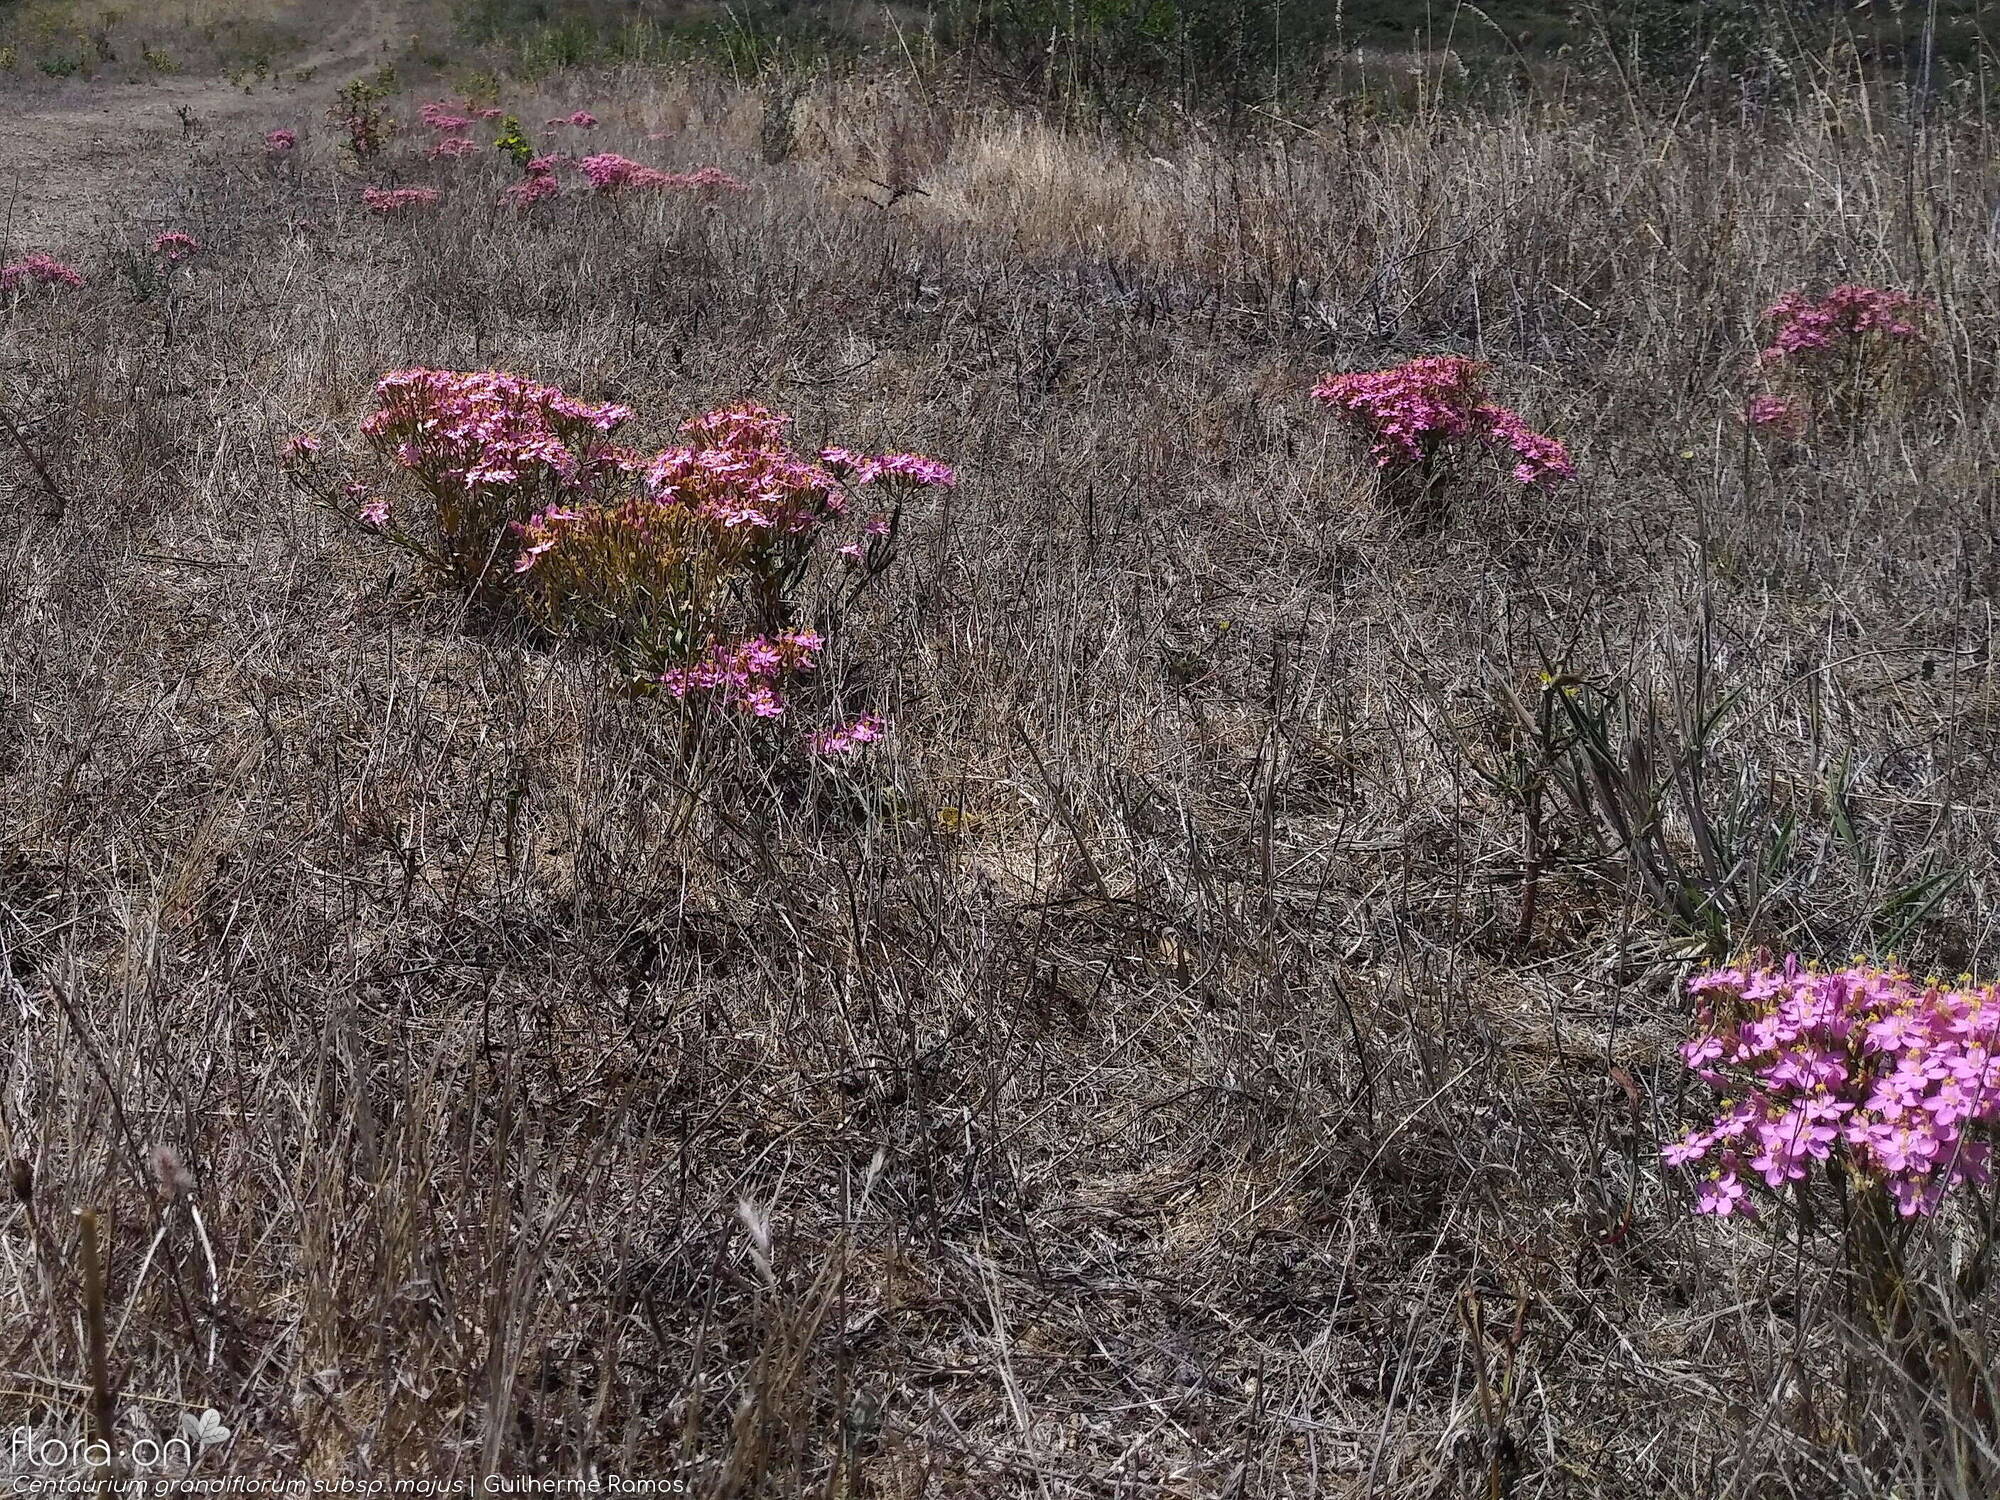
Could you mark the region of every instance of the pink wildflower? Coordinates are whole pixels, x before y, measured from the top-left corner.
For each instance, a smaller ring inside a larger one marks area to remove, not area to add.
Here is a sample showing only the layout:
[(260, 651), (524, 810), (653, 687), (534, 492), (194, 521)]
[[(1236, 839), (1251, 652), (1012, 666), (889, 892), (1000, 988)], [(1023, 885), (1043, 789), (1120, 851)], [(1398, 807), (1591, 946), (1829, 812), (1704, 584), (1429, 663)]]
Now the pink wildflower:
[(552, 118), (545, 122), (550, 126), (566, 125), (582, 129), (594, 129), (598, 123), (597, 117), (585, 110), (578, 110), (567, 116)]
[(1774, 341), (1759, 355), (1764, 363), (1775, 363), (1853, 343), (1873, 334), (1895, 341), (1913, 340), (1920, 334), (1916, 321), (1928, 305), (1904, 292), (1844, 283), (1816, 301), (1800, 290), (1789, 291), (1767, 310), (1764, 318), (1775, 325)]
[(782, 716), (785, 707), (774, 686), (781, 676), (811, 669), (824, 640), (811, 632), (791, 632), (772, 638), (754, 637), (731, 646), (712, 644), (692, 666), (670, 670), (659, 677), (660, 684), (675, 698), (684, 698), (695, 692), (714, 692), (724, 706), (758, 719)]
[(477, 143), (470, 137), (455, 136), (441, 139), (426, 152), (426, 156), (431, 159), (456, 159), (472, 154), (477, 148)]
[[(1691, 981), (1701, 1031), (1681, 1049), (1683, 1058), (1713, 1085), (1738, 1097), (1709, 1130), (1695, 1131), (1662, 1152), (1670, 1166), (1695, 1165), (1722, 1142), (1748, 1138), (1756, 1150), (1747, 1164), (1773, 1191), (1805, 1178), (1812, 1163), (1840, 1157), (1886, 1190), (1905, 1216), (1933, 1213), (1950, 1186), (1985, 1179), (1989, 1135), (2000, 1120), (2000, 1058), (1985, 1044), (2000, 1025), (2000, 988), (1952, 989), (1917, 984), (1903, 971), (1862, 967), (1816, 974), (1789, 958), (1781, 968), (1716, 971)], [(1697, 1211), (1723, 1214), (1742, 1208), (1740, 1190), (1719, 1185), (1736, 1180), (1734, 1158), (1698, 1194)]]
[(266, 152), (271, 155), (281, 155), (292, 151), (297, 143), (296, 134), (291, 129), (272, 129), (264, 135), (264, 143)]
[(409, 208), (435, 205), (441, 197), (439, 190), (419, 187), (387, 189), (371, 186), (362, 190), (362, 200), (367, 210), (378, 215), (388, 215)]
[(581, 158), (576, 164), (597, 192), (609, 194), (634, 189), (744, 189), (748, 186), (717, 167), (706, 167), (689, 174), (670, 173), (646, 166), (614, 153), (599, 153)]
[(424, 124), (441, 133), (452, 134), (463, 130), (472, 123), (472, 119), (456, 111), (470, 107), (446, 101), (433, 101), (422, 106), (419, 111), (420, 118)]
[(560, 193), (560, 184), (552, 174), (538, 172), (500, 191), (500, 201), (505, 205), (524, 210), (541, 201), (556, 196)]
[(1751, 398), (1744, 417), (1751, 426), (1768, 428), (1781, 432), (1791, 432), (1799, 426), (1801, 414), (1795, 402), (1788, 398), (1769, 394), (1762, 394)]
[(176, 231), (167, 231), (156, 235), (151, 242), (151, 248), (155, 254), (160, 255), (170, 262), (177, 262), (198, 253), (203, 247), (189, 235)]
[(843, 727), (817, 732), (809, 738), (808, 747), (812, 754), (823, 756), (834, 756), (846, 754), (862, 746), (880, 740), (886, 729), (886, 723), (878, 714), (869, 713)]
[(44, 285), (76, 287), (83, 285), (84, 278), (72, 267), (57, 261), (43, 252), (29, 253), (22, 261), (0, 265), (0, 291), (11, 291), (31, 283)]
[(1418, 358), (1392, 368), (1325, 377), (1311, 392), (1315, 399), (1346, 412), (1373, 438), (1370, 450), (1380, 467), (1415, 464), (1432, 457), (1447, 444), (1469, 436), (1513, 451), (1519, 461), (1511, 470), (1518, 481), (1528, 485), (1570, 478), (1577, 471), (1565, 447), (1556, 440), (1530, 430), (1515, 411), (1480, 399), (1483, 365), (1456, 355)]
[(308, 433), (302, 433), (293, 436), (282, 446), (281, 455), (287, 462), (303, 462), (317, 455), (323, 443), (319, 436)]

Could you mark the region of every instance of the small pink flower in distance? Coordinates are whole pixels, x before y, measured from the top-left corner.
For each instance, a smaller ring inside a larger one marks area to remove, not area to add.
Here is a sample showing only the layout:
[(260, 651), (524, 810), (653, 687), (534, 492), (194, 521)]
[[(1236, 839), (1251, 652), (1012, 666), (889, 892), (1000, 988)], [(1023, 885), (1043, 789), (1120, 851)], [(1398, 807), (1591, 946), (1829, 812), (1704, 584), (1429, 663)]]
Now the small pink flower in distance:
[(436, 205), (441, 196), (438, 190), (427, 188), (386, 189), (371, 186), (363, 189), (361, 195), (364, 206), (370, 212), (384, 216), (410, 208)]
[(504, 111), (500, 106), (489, 106), (474, 111), (478, 118), (485, 120), (494, 120), (502, 118)]
[(578, 110), (567, 116), (552, 118), (545, 122), (551, 126), (566, 125), (582, 129), (594, 129), (598, 123), (597, 117), (585, 110)]
[(886, 723), (878, 714), (869, 713), (843, 727), (817, 732), (809, 738), (808, 747), (811, 753), (820, 756), (834, 756), (847, 754), (864, 745), (880, 740), (887, 729)]
[(297, 143), (296, 133), (291, 130), (281, 128), (268, 131), (264, 137), (265, 151), (271, 155), (282, 155), (294, 149)]
[(198, 253), (203, 247), (189, 235), (176, 231), (167, 231), (156, 235), (150, 243), (154, 253), (162, 256), (170, 262), (177, 262)]
[(281, 449), (282, 457), (288, 462), (304, 462), (316, 456), (321, 449), (322, 441), (319, 436), (308, 433), (300, 433), (288, 439)]
[(471, 137), (453, 136), (439, 141), (426, 152), (426, 156), (431, 159), (456, 159), (472, 154), (477, 148), (477, 144)]
[(539, 202), (558, 195), (561, 191), (559, 182), (553, 175), (544, 173), (532, 175), (502, 190), (499, 199), (505, 205), (524, 210)]
[(1768, 428), (1780, 432), (1796, 431), (1800, 420), (1799, 410), (1793, 401), (1781, 396), (1765, 394), (1753, 397), (1748, 404), (1745, 418), (1752, 427)]
[(864, 561), (865, 555), (864, 550), (860, 545), (851, 543), (841, 546), (838, 550), (838, 554), (848, 565), (859, 565)]
[(442, 133), (456, 133), (472, 123), (471, 119), (455, 111), (464, 106), (456, 106), (444, 101), (433, 101), (422, 106), (419, 111), (420, 119), (429, 127)]

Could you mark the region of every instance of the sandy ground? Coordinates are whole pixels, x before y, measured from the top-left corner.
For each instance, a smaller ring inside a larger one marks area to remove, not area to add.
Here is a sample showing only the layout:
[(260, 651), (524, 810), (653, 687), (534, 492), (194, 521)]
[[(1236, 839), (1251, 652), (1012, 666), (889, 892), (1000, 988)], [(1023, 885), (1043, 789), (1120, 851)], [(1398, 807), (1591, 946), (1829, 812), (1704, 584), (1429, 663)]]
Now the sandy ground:
[[(396, 0), (328, 0), (317, 10), (328, 30), (305, 55), (287, 59), (281, 78), (246, 89), (219, 78), (167, 77), (142, 83), (22, 80), (0, 83), (0, 115), (9, 149), (0, 167), (0, 253), (76, 251), (112, 220), (147, 217), (167, 178), (163, 168), (218, 132), (238, 134), (297, 123), (323, 110), (331, 89), (349, 76), (382, 62), (402, 31)], [(309, 82), (291, 81), (297, 72), (310, 72)]]

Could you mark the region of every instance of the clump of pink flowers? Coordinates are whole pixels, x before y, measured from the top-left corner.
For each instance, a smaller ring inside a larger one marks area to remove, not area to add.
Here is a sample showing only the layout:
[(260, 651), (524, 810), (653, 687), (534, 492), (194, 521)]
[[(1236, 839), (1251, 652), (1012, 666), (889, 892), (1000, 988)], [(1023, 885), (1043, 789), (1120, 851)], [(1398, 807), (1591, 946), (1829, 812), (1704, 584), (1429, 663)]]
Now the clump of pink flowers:
[(453, 134), (463, 130), (473, 123), (470, 114), (460, 112), (470, 110), (471, 106), (455, 101), (431, 101), (420, 107), (419, 117), (423, 124), (443, 134)]
[(457, 582), (475, 592), (492, 593), (514, 559), (504, 553), (511, 527), (546, 506), (586, 499), (618, 455), (608, 436), (632, 415), (626, 406), (578, 401), (558, 389), (498, 371), (464, 373), (417, 368), (385, 374), (374, 389), (377, 410), (362, 422), (362, 434), (416, 478), (432, 500), (433, 556)]
[(200, 252), (203, 247), (194, 238), (183, 232), (167, 231), (156, 235), (151, 242), (151, 250), (171, 263), (180, 261)]
[(452, 159), (461, 158), (471, 154), (478, 149), (476, 141), (470, 137), (458, 136), (451, 136), (438, 141), (425, 153), (428, 159)]
[[(413, 369), (383, 376), (362, 430), (374, 447), (414, 477), (431, 504), (407, 520), (393, 520), (387, 501), (368, 498), (362, 522), (431, 561), (476, 598), (514, 608), (551, 631), (611, 646), (637, 684), (679, 700), (702, 699), (736, 716), (765, 721), (786, 714), (782, 682), (815, 666), (824, 637), (799, 623), (807, 598), (852, 597), (852, 581), (820, 590), (815, 559), (834, 560), (853, 494), (954, 485), (951, 466), (915, 453), (866, 454), (833, 447), (814, 457), (789, 446), (790, 417), (751, 402), (717, 408), (682, 423), (680, 443), (649, 455), (619, 446), (613, 436), (633, 414), (624, 405), (585, 402), (510, 373)], [(863, 525), (870, 579), (890, 560), (898, 510), (871, 515)], [(880, 736), (880, 721), (870, 716), (829, 734), (816, 753), (837, 754)], [(352, 500), (328, 491), (326, 499), (352, 512)]]
[(1346, 413), (1371, 440), (1370, 451), (1380, 468), (1405, 470), (1430, 464), (1452, 444), (1470, 438), (1514, 454), (1513, 478), (1528, 486), (1571, 478), (1577, 470), (1567, 450), (1559, 441), (1530, 429), (1517, 413), (1483, 398), (1484, 365), (1460, 356), (1432, 356), (1415, 359), (1389, 369), (1325, 376), (1312, 392), (1314, 399)]
[(1722, 968), (1697, 975), (1688, 987), (1698, 1003), (1697, 1032), (1680, 1050), (1687, 1066), (1725, 1097), (1713, 1122), (1664, 1149), (1667, 1164), (1701, 1171), (1695, 1211), (1720, 1216), (1754, 1213), (1747, 1179), (1758, 1179), (1774, 1193), (1804, 1179), (1815, 1164), (1841, 1164), (1860, 1184), (1887, 1192), (1903, 1217), (1932, 1214), (1951, 1186), (1987, 1180), (1990, 1129), (2000, 1118), (2000, 989), (1917, 980), (1902, 970), (1861, 965), (1830, 972), (1811, 970), (1789, 956), (1779, 967)]
[(1772, 331), (1771, 342), (1758, 352), (1755, 371), (1765, 389), (1748, 400), (1743, 417), (1752, 427), (1795, 436), (1820, 417), (1855, 418), (1893, 387), (1914, 385), (1923, 378), (1929, 343), (1925, 328), (1931, 305), (1902, 291), (1846, 283), (1815, 299), (1802, 290), (1789, 291), (1763, 314)]
[(811, 668), (825, 641), (812, 632), (784, 632), (772, 637), (757, 636), (729, 645), (711, 644), (692, 665), (671, 669), (659, 675), (660, 686), (672, 696), (683, 699), (695, 692), (711, 693), (723, 706), (756, 718), (773, 718), (784, 714), (784, 704), (776, 689), (781, 677)]
[(881, 739), (886, 731), (887, 725), (880, 715), (866, 714), (844, 726), (817, 732), (810, 737), (808, 744), (812, 754), (828, 757), (844, 755)]
[(289, 129), (279, 128), (267, 132), (264, 137), (264, 144), (267, 154), (275, 156), (289, 153), (297, 146), (297, 134)]
[(56, 260), (44, 253), (34, 252), (17, 262), (0, 264), (0, 291), (12, 291), (30, 284), (54, 286), (79, 287), (85, 282), (83, 276), (72, 267)]
[(1808, 359), (1823, 353), (1853, 348), (1873, 336), (1891, 342), (1914, 340), (1920, 336), (1919, 320), (1928, 306), (1902, 291), (1844, 283), (1817, 300), (1797, 289), (1786, 293), (1763, 314), (1774, 327), (1773, 342), (1760, 352), (1759, 360), (1766, 364)]
[(520, 209), (526, 209), (539, 202), (559, 194), (561, 188), (555, 173), (561, 158), (553, 156), (532, 157), (525, 165), (526, 176), (523, 180), (502, 190), (500, 197), (501, 203)]
[(585, 110), (580, 109), (567, 116), (551, 118), (546, 123), (550, 126), (566, 125), (581, 129), (594, 129), (599, 124), (597, 117)]
[(672, 173), (646, 166), (617, 154), (606, 152), (583, 157), (576, 164), (597, 192), (607, 194), (633, 190), (671, 189), (688, 190), (716, 189), (723, 190), (747, 190), (747, 185), (720, 168), (710, 166), (688, 173)]
[(401, 212), (409, 208), (433, 206), (439, 201), (441, 194), (435, 189), (418, 187), (389, 189), (371, 186), (363, 188), (361, 196), (364, 206), (370, 212), (384, 216)]

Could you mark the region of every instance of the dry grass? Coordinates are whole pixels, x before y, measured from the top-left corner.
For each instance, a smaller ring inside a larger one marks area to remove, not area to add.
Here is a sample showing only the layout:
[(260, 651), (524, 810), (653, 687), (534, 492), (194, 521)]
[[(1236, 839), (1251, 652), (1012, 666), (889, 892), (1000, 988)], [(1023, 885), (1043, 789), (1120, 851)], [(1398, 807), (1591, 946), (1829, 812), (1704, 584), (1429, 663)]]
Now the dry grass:
[[(526, 221), (491, 208), (499, 168), (396, 161), (403, 179), (461, 182), (435, 217), (369, 220), (322, 137), (274, 173), (247, 134), (106, 247), (172, 221), (213, 249), (172, 291), (141, 302), (104, 248), (89, 291), (0, 312), (0, 390), (62, 500), (6, 450), (0, 883), (7, 992), (0, 1150), (33, 1162), (33, 1201), (0, 1220), (0, 1422), (80, 1428), (88, 1365), (74, 1209), (105, 1213), (113, 1369), (128, 1434), (213, 1405), (237, 1434), (204, 1472), (320, 1476), (679, 1474), (705, 1494), (1986, 1495), (1997, 1471), (1990, 1401), (1974, 1379), (1928, 1385), (1844, 1321), (1837, 1235), (1693, 1222), (1656, 1149), (1681, 1121), (1678, 979), (1697, 950), (1505, 705), (1570, 672), (1633, 706), (1632, 763), (1671, 766), (1696, 703), (1739, 693), (1703, 752), (1700, 798), (1721, 824), (1723, 937), (1843, 955), (1899, 925), (1892, 899), (1929, 871), (1953, 877), (1903, 942), (1921, 960), (1991, 972), (1993, 852), (1996, 186), (1983, 122), (1946, 121), (1916, 140), (1856, 98), (1765, 125), (1575, 116), (1341, 122), (1138, 154), (914, 85), (815, 85), (774, 133), (771, 97), (689, 75), (627, 75), (520, 108), (597, 107), (603, 144), (673, 169), (714, 161), (757, 185), (742, 202), (564, 202)], [(907, 561), (848, 631), (819, 702), (890, 710), (894, 745), (848, 770), (807, 772), (743, 746), (690, 765), (670, 710), (608, 693), (600, 661), (479, 628), (366, 537), (287, 491), (272, 449), (304, 426), (359, 464), (354, 425), (375, 375), (414, 362), (512, 368), (667, 421), (738, 394), (795, 410), (805, 437), (934, 451), (961, 466), (962, 489), (912, 518)], [(1384, 515), (1358, 452), (1302, 397), (1320, 371), (1449, 348), (1491, 358), (1501, 396), (1573, 444), (1584, 477), (1547, 501), (1476, 483), (1428, 530)], [(1734, 420), (1757, 310), (1785, 287), (1841, 278), (1917, 287), (1941, 305), (1939, 394), (1810, 452), (1759, 450)], [(1941, 1279), (1991, 1220), (1986, 1205), (1935, 1226), (1912, 1259)], [(1537, 846), (1481, 767), (1515, 766), (1541, 809)], [(1669, 789), (1663, 841), (1692, 864), (1699, 833)], [(1988, 1313), (1954, 1301), (1961, 1350), (1983, 1349)]]

